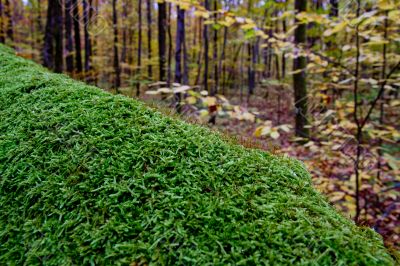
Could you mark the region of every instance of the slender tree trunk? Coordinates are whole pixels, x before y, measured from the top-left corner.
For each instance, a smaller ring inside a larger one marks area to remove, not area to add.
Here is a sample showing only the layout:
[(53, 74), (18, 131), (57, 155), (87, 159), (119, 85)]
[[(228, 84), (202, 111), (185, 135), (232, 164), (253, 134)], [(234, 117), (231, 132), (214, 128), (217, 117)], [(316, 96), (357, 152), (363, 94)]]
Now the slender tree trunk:
[(83, 69), (82, 64), (81, 47), (80, 28), (80, 23), (79, 8), (78, 1), (76, 0), (72, 0), (73, 10), (73, 19), (74, 31), (75, 49), (76, 69), (77, 73), (81, 73)]
[[(358, 223), (361, 210), (360, 203), (360, 177), (359, 173), (360, 161), (362, 149), (362, 139), (363, 135), (361, 122), (358, 116), (358, 106), (359, 108), (358, 93), (359, 72), (360, 64), (360, 46), (359, 27), (359, 23), (356, 26), (356, 62), (354, 74), (353, 98), (354, 104), (354, 112), (353, 110), (354, 122), (356, 123), (357, 129), (356, 138), (357, 142), (356, 151), (356, 157), (354, 163), (355, 180), (356, 208), (355, 222)], [(356, 18), (360, 17), (361, 7), (361, 0), (357, 0), (357, 7)]]
[[(178, 6), (177, 9), (177, 30), (176, 37), (175, 58), (175, 82), (178, 83), (182, 84), (182, 52), (184, 44), (185, 24), (185, 11)], [(176, 109), (179, 114), (181, 111), (181, 107), (180, 103), (181, 99), (181, 93), (175, 94)]]
[[(213, 55), (214, 75), (214, 84), (211, 95), (214, 95), (218, 93), (219, 78), (218, 65), (218, 30), (216, 29), (214, 29), (213, 44)], [(217, 1), (218, 0), (214, 0), (213, 2), (214, 16), (214, 22), (217, 23), (218, 16), (217, 13), (218, 8)]]
[(225, 85), (226, 71), (226, 61), (225, 63), (226, 57), (226, 47), (227, 43), (228, 27), (224, 27), (223, 44), (221, 53), (221, 57), (219, 63), (219, 72), (222, 73), (222, 94), (225, 95)]
[(185, 16), (185, 11), (178, 6), (177, 9), (177, 27), (175, 53), (175, 82), (180, 83), (182, 83), (182, 50), (183, 44)]
[(62, 2), (60, 1), (55, 1), (54, 13), (55, 27), (53, 28), (54, 32), (55, 46), (55, 54), (54, 71), (57, 73), (61, 73), (63, 70), (63, 25), (62, 6)]
[[(203, 82), (204, 90), (208, 91), (209, 90), (208, 86), (208, 82), (209, 64), (209, 47), (208, 32), (208, 28), (207, 24), (204, 24), (203, 27), (204, 49), (204, 75)], [(205, 0), (204, 3), (205, 9), (208, 10), (209, 10), (209, 0)]]
[(87, 0), (83, 0), (83, 10), (84, 30), (85, 50), (85, 63), (84, 67), (86, 74), (87, 75), (88, 75), (91, 68), (90, 58), (91, 56), (91, 42), (89, 32), (89, 9), (92, 7), (88, 5)]
[(121, 85), (120, 72), (119, 60), (118, 45), (118, 27), (117, 12), (116, 8), (117, 0), (113, 0), (112, 2), (113, 22), (114, 42), (114, 67), (115, 75), (114, 86), (117, 92), (118, 94), (119, 92), (119, 88)]
[(3, 21), (4, 23), (3, 5), (2, 0), (0, 0), (0, 43), (3, 43), (4, 45), (5, 41), (4, 25)]
[[(241, 75), (237, 75), (237, 74), (235, 71), (235, 69), (239, 69), (238, 71), (239, 73), (243, 73), (243, 61), (240, 57), (241, 53), (243, 56), (242, 47), (243, 47), (241, 43), (234, 54), (233, 59), (232, 61), (234, 66), (237, 66), (237, 68), (233, 67), (234, 68), (230, 68), (228, 77), (229, 85), (231, 86), (235, 86), (232, 84), (236, 84), (237, 86), (235, 87), (239, 87), (241, 80)], [(239, 80), (239, 82), (234, 83), (238, 78)], [(240, 65), (240, 69), (239, 67)]]
[(158, 31), (159, 63), (159, 80), (162, 81), (166, 81), (166, 73), (165, 69), (166, 59), (166, 26), (167, 22), (166, 7), (166, 3), (164, 2), (162, 3), (158, 3)]
[(67, 54), (66, 57), (66, 68), (67, 72), (72, 73), (74, 70), (74, 66), (73, 62), (74, 58), (73, 53), (73, 46), (72, 25), (72, 18), (71, 14), (72, 8), (72, 0), (65, 0), (65, 10), (64, 8), (65, 16), (65, 29), (66, 49)]
[[(35, 62), (36, 40), (36, 35), (37, 33), (35, 27), (35, 22), (34, 18), (35, 14), (35, 10), (33, 6), (33, 4), (29, 11), (29, 21), (30, 31), (30, 35), (31, 41), (30, 39), (31, 49), (31, 57)], [(1, 19), (1, 14), (0, 16), (0, 21)], [(1, 0), (0, 0), (0, 4), (1, 4)], [(1, 21), (0, 24), (1, 26)], [(1, 40), (1, 36), (0, 38)]]
[[(13, 43), (14, 39), (13, 22), (12, 16), (11, 13), (11, 8), (9, 0), (5, 0), (5, 15), (7, 23), (6, 28), (6, 34), (8, 39)], [(13, 47), (13, 44), (12, 45)]]
[[(382, 63), (381, 76), (381, 80), (387, 79), (386, 78), (387, 56), (387, 44), (385, 43), (383, 44), (382, 53)], [(378, 156), (379, 154), (377, 168), (378, 168), (377, 177), (378, 180), (380, 180), (382, 170), (382, 166), (381, 162), (383, 153), (382, 152), (382, 146), (383, 142), (381, 138), (379, 138), (378, 141)], [(384, 124), (384, 116), (385, 112), (384, 105), (385, 94), (383, 91), (382, 100), (380, 104), (380, 111), (379, 124), (382, 125)], [(388, 11), (385, 12), (384, 31), (384, 40), (388, 40)]]
[[(282, 52), (281, 60), (282, 62), (281, 66), (282, 68), (281, 72), (282, 74), (281, 76), (283, 80), (286, 76), (286, 61), (285, 52)], [(283, 33), (286, 33), (287, 31), (286, 19), (283, 19), (282, 23)], [(286, 41), (286, 38), (283, 40)]]
[(339, 0), (330, 0), (330, 10), (329, 15), (332, 17), (338, 17), (339, 13), (339, 8), (338, 10), (339, 4)]
[(172, 41), (171, 22), (172, 5), (170, 2), (168, 5), (168, 14), (167, 25), (168, 43), (168, 63), (167, 61), (168, 66), (167, 71), (168, 69), (167, 76), (167, 81), (169, 88), (171, 85), (171, 81), (172, 81), (171, 77), (172, 71), (171, 72), (172, 56)]
[[(200, 85), (200, 81), (202, 65), (201, 63), (203, 50), (203, 39), (201, 35), (202, 31), (202, 18), (199, 18), (198, 23), (198, 39), (200, 43), (199, 45), (200, 49), (197, 55), (197, 61), (196, 59), (197, 68), (197, 72), (194, 84), (196, 86)], [(195, 44), (197, 43), (193, 43), (193, 46), (197, 45)], [(196, 39), (195, 37), (194, 39)]]
[(183, 24), (183, 38), (182, 36), (183, 42), (183, 70), (182, 83), (186, 85), (190, 84), (189, 83), (189, 72), (188, 61), (188, 57), (186, 41), (186, 37), (185, 22)]
[(137, 77), (137, 85), (136, 96), (138, 97), (140, 94), (140, 90), (141, 72), (141, 68), (142, 40), (142, 0), (138, 0), (138, 18), (139, 22), (138, 27), (138, 49), (137, 54), (138, 58)]
[(152, 15), (151, 11), (152, 7), (151, 4), (151, 0), (148, 0), (146, 1), (147, 5), (147, 40), (148, 60), (148, 78), (151, 79), (152, 79), (153, 74), (152, 67), (152, 61), (151, 63), (152, 57)]
[(128, 52), (127, 43), (127, 35), (128, 27), (126, 24), (128, 23), (126, 23), (128, 15), (128, 5), (126, 4), (126, 0), (122, 1), (122, 3), (123, 8), (122, 9), (122, 22), (123, 26), (122, 33), (122, 46), (121, 57), (120, 59), (122, 63), (126, 63), (127, 57), (127, 50)]
[(249, 43), (248, 46), (248, 96), (247, 100), (249, 101), (250, 96), (253, 94), (255, 86), (255, 72), (254, 68), (256, 61), (255, 63), (256, 58), (254, 54), (254, 44)]
[[(308, 123), (307, 120), (307, 98), (306, 75), (306, 69), (307, 60), (305, 56), (299, 56), (294, 59), (293, 65), (293, 69), (295, 73), (293, 76), (294, 96), (296, 113), (295, 118), (295, 132), (297, 136), (305, 138), (309, 138), (309, 131), (306, 127)], [(306, 44), (306, 24), (302, 23), (295, 29), (295, 43), (297, 46), (304, 47)], [(295, 8), (296, 12), (305, 12), (307, 8), (307, 0), (295, 0)], [(297, 23), (300, 22), (296, 20)]]
[(53, 69), (54, 65), (54, 59), (53, 52), (54, 54), (53, 35), (53, 29), (55, 25), (53, 17), (54, 11), (53, 12), (54, 6), (54, 2), (52, 1), (48, 1), (47, 16), (47, 17), (44, 40), (43, 55), (43, 65), (49, 69)]

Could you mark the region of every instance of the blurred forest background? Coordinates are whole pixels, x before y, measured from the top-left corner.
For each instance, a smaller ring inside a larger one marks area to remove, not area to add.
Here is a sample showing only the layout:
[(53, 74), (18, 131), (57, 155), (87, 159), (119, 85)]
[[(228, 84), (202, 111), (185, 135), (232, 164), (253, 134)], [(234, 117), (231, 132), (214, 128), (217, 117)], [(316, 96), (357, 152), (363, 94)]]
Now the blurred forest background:
[(400, 0), (167, 0), (0, 0), (0, 41), (16, 49), (18, 55), (37, 61), (55, 72), (61, 72), (114, 93), (138, 98), (166, 113), (178, 116), (190, 122), (203, 124), (222, 132), (247, 147), (264, 149), (277, 154), (286, 154), (303, 160), (312, 174), (314, 184), (340, 211), (360, 225), (370, 227), (382, 234), (388, 247), (400, 249), (400, 134), (399, 130), (400, 106)]

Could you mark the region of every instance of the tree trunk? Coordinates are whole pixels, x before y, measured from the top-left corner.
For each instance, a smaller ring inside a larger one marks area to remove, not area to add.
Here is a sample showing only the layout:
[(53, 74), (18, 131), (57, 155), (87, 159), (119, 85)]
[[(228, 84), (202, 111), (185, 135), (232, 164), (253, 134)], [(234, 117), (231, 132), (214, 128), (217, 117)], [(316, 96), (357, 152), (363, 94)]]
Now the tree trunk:
[(85, 63), (84, 68), (87, 76), (91, 68), (90, 60), (91, 54), (91, 42), (89, 32), (89, 9), (92, 8), (88, 5), (87, 0), (83, 0), (83, 10), (84, 30), (85, 50)]
[[(281, 58), (282, 63), (282, 67), (281, 71), (282, 75), (281, 74), (282, 79), (284, 79), (286, 75), (286, 60), (285, 53), (283, 50)], [(282, 23), (283, 33), (286, 34), (287, 30), (286, 19), (283, 19)], [(283, 40), (286, 41), (286, 38)]]
[(330, 17), (338, 17), (339, 11), (338, 6), (339, 8), (339, 0), (330, 0), (330, 11), (329, 13)]
[(255, 73), (254, 69), (255, 61), (256, 58), (254, 54), (254, 44), (249, 43), (248, 46), (248, 96), (247, 100), (249, 101), (250, 96), (253, 94), (255, 86)]
[[(296, 136), (307, 138), (309, 137), (309, 131), (306, 127), (307, 123), (307, 99), (306, 76), (306, 69), (307, 60), (305, 56), (299, 56), (294, 59), (293, 66), (293, 71), (296, 73), (293, 76), (294, 96), (296, 113), (295, 118), (295, 130)], [(297, 46), (304, 47), (306, 44), (306, 24), (302, 23), (295, 29), (295, 43)], [(307, 0), (295, 0), (295, 8), (296, 12), (305, 12), (307, 8)], [(296, 20), (297, 24), (300, 22)]]
[[(200, 49), (197, 56), (198, 56), (197, 59), (196, 63), (197, 65), (197, 72), (194, 84), (195, 86), (200, 85), (200, 81), (202, 64), (201, 64), (203, 49), (204, 45), (203, 44), (203, 39), (201, 35), (202, 31), (202, 18), (199, 18), (198, 23), (198, 37)], [(195, 46), (197, 42), (192, 44)], [(194, 39), (196, 39), (195, 37)]]
[(148, 78), (151, 79), (152, 79), (153, 74), (152, 71), (152, 61), (151, 63), (152, 55), (152, 15), (151, 11), (152, 7), (151, 4), (151, 0), (148, 0), (146, 1), (147, 5), (147, 36), (148, 62)]
[(184, 29), (183, 27), (183, 70), (182, 83), (186, 85), (190, 84), (189, 83), (189, 73), (188, 60), (188, 56), (186, 42), (185, 21), (183, 24)]
[[(203, 82), (204, 90), (208, 91), (208, 82), (209, 56), (209, 47), (208, 32), (208, 28), (207, 24), (204, 24), (203, 27), (204, 49), (204, 77)], [(209, 10), (209, 4), (208, 0), (205, 0), (204, 3), (205, 9), (208, 10)]]
[(80, 29), (80, 25), (79, 8), (78, 1), (76, 0), (72, 0), (73, 10), (73, 17), (74, 31), (75, 49), (76, 69), (77, 73), (81, 73), (83, 69), (82, 64), (81, 48)]
[(162, 3), (158, 3), (158, 34), (159, 56), (159, 80), (162, 81), (166, 81), (166, 73), (165, 69), (166, 59), (166, 25), (167, 21), (166, 8), (166, 3), (164, 2)]
[(74, 60), (73, 51), (73, 46), (72, 25), (72, 18), (71, 14), (72, 6), (72, 0), (65, 0), (65, 28), (66, 48), (67, 53), (66, 58), (66, 68), (67, 72), (72, 73), (74, 69), (73, 60)]
[[(176, 37), (175, 58), (175, 82), (182, 84), (183, 79), (182, 70), (182, 52), (184, 47), (185, 29), (185, 10), (181, 9), (178, 5), (177, 10), (177, 30)], [(176, 109), (179, 114), (181, 111), (181, 107), (180, 103), (181, 99), (181, 95), (182, 94), (178, 93), (175, 95), (176, 103)]]
[(119, 57), (118, 48), (118, 26), (117, 15), (116, 4), (117, 0), (113, 0), (112, 3), (113, 21), (114, 41), (114, 65), (115, 75), (114, 86), (117, 92), (119, 93), (119, 88), (121, 84), (120, 75)]
[(54, 65), (54, 59), (53, 54), (54, 50), (53, 41), (53, 35), (54, 21), (53, 17), (54, 1), (48, 1), (47, 16), (47, 17), (44, 40), (43, 55), (43, 65), (49, 69), (53, 69)]
[(184, 29), (185, 17), (185, 11), (178, 6), (177, 9), (177, 30), (176, 37), (175, 58), (175, 82), (180, 83), (182, 83), (182, 50), (184, 39), (184, 33), (185, 27)]
[(4, 19), (3, 10), (3, 5), (2, 0), (0, 0), (0, 43), (5, 43), (5, 36), (3, 23)]
[[(213, 55), (214, 75), (214, 84), (211, 95), (214, 95), (218, 93), (219, 78), (218, 65), (218, 30), (216, 29), (214, 29), (213, 44)], [(218, 6), (217, 5), (217, 0), (214, 0), (213, 4), (214, 14), (214, 22), (217, 23), (218, 16), (217, 13)]]
[(63, 70), (63, 25), (62, 6), (62, 2), (60, 1), (55, 1), (54, 12), (54, 19), (55, 21), (53, 31), (54, 29), (55, 49), (55, 54), (54, 71), (57, 73), (61, 73)]
[(137, 86), (136, 95), (137, 97), (140, 95), (140, 91), (141, 71), (141, 67), (142, 39), (142, 0), (138, 0), (138, 18), (139, 22), (138, 27), (138, 49), (137, 54), (138, 58), (137, 75)]
[(126, 2), (126, 0), (124, 1), (122, 1), (122, 22), (123, 26), (122, 33), (122, 46), (121, 57), (120, 59), (122, 63), (126, 63), (127, 61), (127, 50), (128, 52), (127, 44), (128, 32), (127, 34), (128, 28), (127, 23), (126, 23), (128, 15), (128, 6)]
[(171, 77), (172, 71), (171, 73), (172, 55), (172, 40), (171, 23), (172, 5), (170, 2), (168, 5), (168, 14), (167, 25), (168, 43), (168, 66), (167, 70), (168, 70), (167, 77), (167, 81), (169, 88), (171, 85)]

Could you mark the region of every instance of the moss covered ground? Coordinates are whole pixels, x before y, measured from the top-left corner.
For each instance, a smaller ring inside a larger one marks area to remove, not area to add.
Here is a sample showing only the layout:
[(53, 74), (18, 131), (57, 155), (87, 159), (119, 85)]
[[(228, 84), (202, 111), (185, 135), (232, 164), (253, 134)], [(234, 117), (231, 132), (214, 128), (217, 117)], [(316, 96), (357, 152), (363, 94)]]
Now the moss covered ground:
[(394, 261), (384, 247), (380, 236), (370, 229), (358, 227), (338, 213), (312, 186), (310, 177), (302, 164), (292, 159), (276, 156), (257, 150), (246, 149), (205, 128), (193, 125), (165, 116), (135, 100), (112, 95), (59, 74), (53, 74), (32, 62), (15, 56), (12, 50), (0, 45), (0, 264), (33, 265), (138, 265), (142, 264), (173, 265), (290, 265), (393, 265)]

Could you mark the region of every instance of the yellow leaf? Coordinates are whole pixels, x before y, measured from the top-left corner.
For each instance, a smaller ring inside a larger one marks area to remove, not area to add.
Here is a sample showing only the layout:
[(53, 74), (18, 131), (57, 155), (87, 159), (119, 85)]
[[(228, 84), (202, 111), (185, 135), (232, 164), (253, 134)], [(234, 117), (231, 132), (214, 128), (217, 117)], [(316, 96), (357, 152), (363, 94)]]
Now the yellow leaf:
[(390, 10), (395, 9), (395, 5), (391, 2), (393, 1), (387, 0), (380, 0), (378, 3), (378, 8), (382, 10)]
[(241, 25), (241, 29), (244, 30), (248, 30), (253, 29), (257, 26), (253, 23), (249, 23), (247, 24)]
[(200, 117), (204, 117), (208, 116), (209, 112), (208, 111), (203, 109), (204, 110), (200, 110)]
[(270, 134), (271, 138), (276, 139), (277, 139), (281, 136), (280, 135), (278, 131), (272, 131)]
[(336, 191), (338, 192), (333, 192), (330, 196), (329, 194), (329, 198), (331, 202), (335, 202), (341, 200), (345, 197), (345, 193), (340, 191)]
[(217, 101), (218, 100), (214, 97), (207, 96), (204, 100), (203, 98), (203, 102), (207, 104), (207, 106), (215, 106)]
[(323, 34), (325, 37), (326, 35), (326, 37), (341, 31), (345, 29), (348, 23), (347, 21), (343, 21), (339, 23), (336, 26), (331, 29), (326, 30)]
[(185, 99), (187, 103), (192, 105), (196, 103), (197, 101), (196, 97), (191, 96), (189, 97), (188, 97)]
[(254, 136), (257, 137), (261, 137), (262, 131), (264, 127), (262, 126), (258, 127), (257, 127), (254, 133)]

